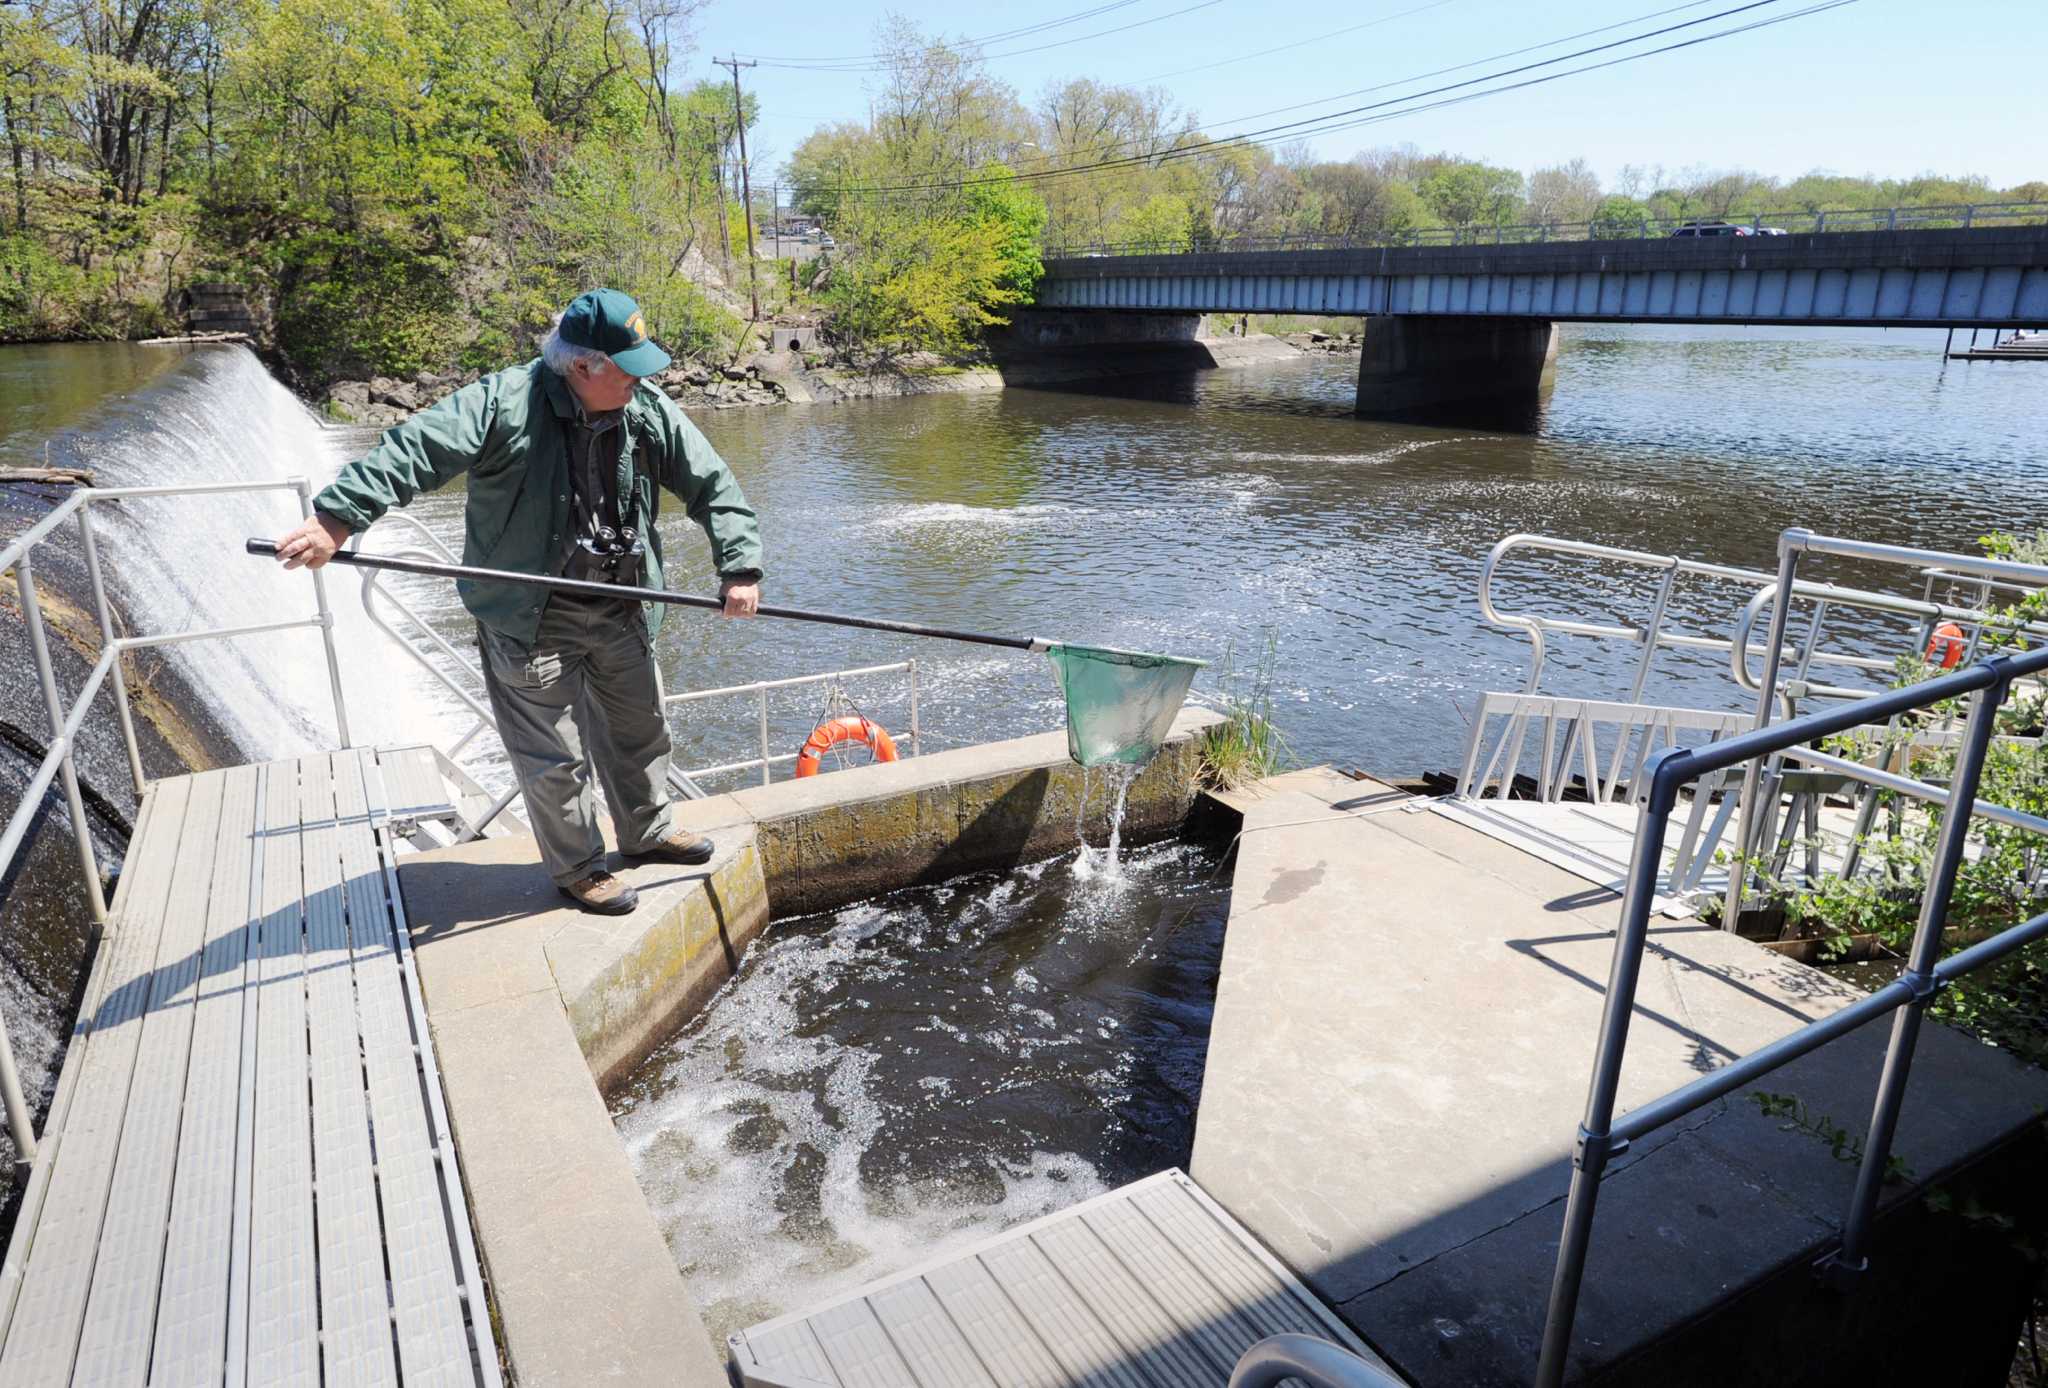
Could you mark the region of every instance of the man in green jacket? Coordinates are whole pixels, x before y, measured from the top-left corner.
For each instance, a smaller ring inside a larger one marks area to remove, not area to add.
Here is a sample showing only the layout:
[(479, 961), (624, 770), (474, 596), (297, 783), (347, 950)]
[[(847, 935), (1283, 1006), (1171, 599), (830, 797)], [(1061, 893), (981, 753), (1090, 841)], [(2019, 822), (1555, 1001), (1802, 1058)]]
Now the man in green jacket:
[[(623, 584), (664, 585), (657, 517), (660, 487), (673, 492), (709, 537), (727, 617), (751, 617), (758, 606), (761, 548), (755, 516), (726, 464), (672, 402), (644, 380), (670, 365), (630, 297), (609, 289), (582, 294), (557, 318), (536, 361), (483, 378), (386, 432), (369, 454), (348, 466), (314, 500), (316, 515), (277, 542), (286, 568), (323, 566), (348, 537), (417, 496), (467, 473), (464, 565)], [(621, 915), (635, 906), (635, 890), (609, 872), (591, 789), (593, 773), (602, 786), (626, 858), (701, 865), (713, 854), (710, 841), (672, 825), (668, 777), (670, 746), (652, 652), (661, 606), (497, 583), (462, 581), (457, 590), (478, 624), (486, 686), (545, 864), (562, 892), (590, 911)]]

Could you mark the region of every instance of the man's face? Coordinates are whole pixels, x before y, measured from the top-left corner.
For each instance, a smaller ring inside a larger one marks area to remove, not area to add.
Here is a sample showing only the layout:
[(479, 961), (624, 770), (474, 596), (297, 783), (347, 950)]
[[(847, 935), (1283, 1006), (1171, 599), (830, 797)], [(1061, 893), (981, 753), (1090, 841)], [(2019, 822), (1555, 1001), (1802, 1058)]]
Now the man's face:
[(587, 412), (599, 413), (622, 408), (632, 397), (638, 378), (623, 371), (608, 359), (598, 360), (584, 359), (574, 363), (567, 379), (572, 389)]

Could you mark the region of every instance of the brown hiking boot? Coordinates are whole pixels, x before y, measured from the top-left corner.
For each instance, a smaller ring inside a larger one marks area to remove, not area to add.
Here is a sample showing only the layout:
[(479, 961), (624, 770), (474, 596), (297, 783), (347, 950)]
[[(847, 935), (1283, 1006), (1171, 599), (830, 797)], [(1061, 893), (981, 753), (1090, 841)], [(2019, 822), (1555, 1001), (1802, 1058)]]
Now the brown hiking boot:
[(714, 852), (714, 845), (711, 839), (676, 827), (664, 836), (637, 850), (621, 855), (635, 861), (653, 861), (686, 865), (702, 865), (710, 860)]
[(599, 868), (578, 881), (557, 889), (587, 911), (608, 915), (621, 915), (629, 913), (637, 907), (637, 892), (635, 888), (607, 871)]

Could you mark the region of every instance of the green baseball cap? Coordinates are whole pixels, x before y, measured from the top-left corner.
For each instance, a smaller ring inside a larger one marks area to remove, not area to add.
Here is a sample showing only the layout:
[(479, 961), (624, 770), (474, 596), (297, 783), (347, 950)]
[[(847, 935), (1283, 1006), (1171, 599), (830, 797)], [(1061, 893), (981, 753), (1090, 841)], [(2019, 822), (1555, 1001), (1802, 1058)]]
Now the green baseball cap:
[(606, 288), (586, 292), (575, 299), (563, 313), (559, 326), (562, 339), (570, 345), (605, 352), (620, 370), (637, 377), (653, 376), (669, 367), (672, 359), (651, 340), (641, 310), (632, 298), (616, 290)]

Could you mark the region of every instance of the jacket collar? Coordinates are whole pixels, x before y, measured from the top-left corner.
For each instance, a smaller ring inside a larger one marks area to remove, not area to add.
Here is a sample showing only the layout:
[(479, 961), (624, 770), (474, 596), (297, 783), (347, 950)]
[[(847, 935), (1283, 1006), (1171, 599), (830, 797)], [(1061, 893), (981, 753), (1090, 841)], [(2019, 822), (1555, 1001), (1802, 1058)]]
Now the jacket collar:
[(539, 368), (545, 393), (556, 417), (563, 420), (572, 421), (577, 417), (577, 403), (563, 377), (543, 362)]

